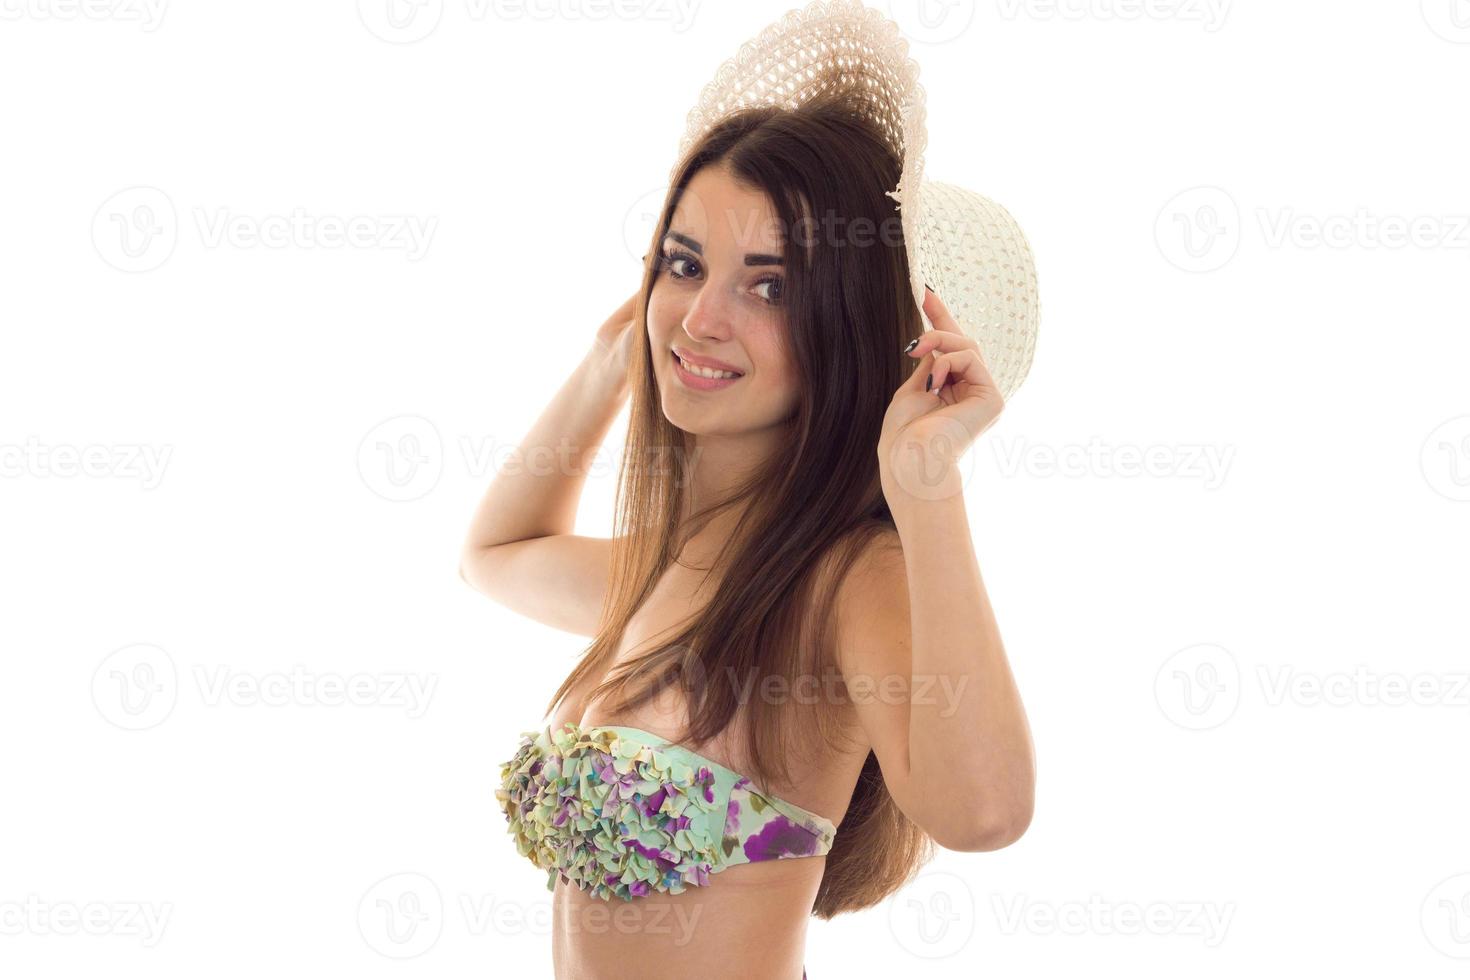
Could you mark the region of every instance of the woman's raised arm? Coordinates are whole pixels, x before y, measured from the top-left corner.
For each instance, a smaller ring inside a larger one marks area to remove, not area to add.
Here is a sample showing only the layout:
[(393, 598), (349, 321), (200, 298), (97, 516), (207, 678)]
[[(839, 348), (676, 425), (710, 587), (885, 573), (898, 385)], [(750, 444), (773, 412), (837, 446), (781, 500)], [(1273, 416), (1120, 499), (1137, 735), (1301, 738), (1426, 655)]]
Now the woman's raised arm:
[(592, 459), (627, 397), (627, 371), (637, 297), (635, 292), (600, 327), (594, 345), (565, 380), (513, 455), (500, 467), (477, 508), (461, 550), (459, 569), (462, 580), (509, 608), (553, 626), (584, 635), (594, 634), (607, 586), (610, 541), (573, 534), (577, 508)]

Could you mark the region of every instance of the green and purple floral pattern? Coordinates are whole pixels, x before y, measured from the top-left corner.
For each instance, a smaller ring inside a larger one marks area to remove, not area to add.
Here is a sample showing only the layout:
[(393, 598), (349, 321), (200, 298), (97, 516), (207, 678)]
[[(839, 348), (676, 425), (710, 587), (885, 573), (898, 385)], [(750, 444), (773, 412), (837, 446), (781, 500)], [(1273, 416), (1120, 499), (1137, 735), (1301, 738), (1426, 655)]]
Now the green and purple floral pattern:
[(580, 726), (568, 721), (561, 731), (523, 731), (517, 753), (501, 765), (501, 784), (495, 791), (520, 854), (547, 871), (547, 889), (553, 891), (557, 877), (607, 901), (614, 897), (629, 900), (656, 892), (679, 894), (687, 888), (708, 885), (711, 874), (733, 864), (827, 854), (837, 831), (828, 819), (757, 790), (747, 778), (696, 753), (641, 730), (622, 726)]

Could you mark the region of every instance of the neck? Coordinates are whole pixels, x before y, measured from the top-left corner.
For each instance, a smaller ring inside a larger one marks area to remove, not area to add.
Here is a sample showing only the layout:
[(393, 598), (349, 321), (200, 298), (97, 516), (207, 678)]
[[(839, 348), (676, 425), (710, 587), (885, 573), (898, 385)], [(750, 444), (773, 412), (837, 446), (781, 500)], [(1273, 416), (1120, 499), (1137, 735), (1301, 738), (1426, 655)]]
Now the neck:
[[(766, 429), (732, 435), (696, 435), (691, 437), (692, 447), (689, 462), (689, 483), (681, 520), (686, 521), (698, 510), (728, 498), (745, 479), (786, 441), (784, 430)], [(727, 534), (751, 502), (745, 500), (712, 517), (701, 534), (722, 537)]]

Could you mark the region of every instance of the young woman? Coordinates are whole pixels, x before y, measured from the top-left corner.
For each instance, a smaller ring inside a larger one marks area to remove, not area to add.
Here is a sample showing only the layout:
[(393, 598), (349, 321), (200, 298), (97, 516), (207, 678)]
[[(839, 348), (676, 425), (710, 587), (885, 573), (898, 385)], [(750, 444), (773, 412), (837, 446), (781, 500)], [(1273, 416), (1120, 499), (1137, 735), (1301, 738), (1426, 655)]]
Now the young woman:
[[(837, 93), (797, 109), (747, 108), (719, 124), (684, 155), (662, 210), (640, 288), (598, 329), (595, 341), (524, 440), (522, 458), (558, 459), (558, 471), (526, 466), (500, 472), (480, 504), (465, 544), (460, 574), (474, 587), (518, 613), (593, 638), (586, 654), (552, 697), (540, 731), (526, 731), (496, 791), (520, 851), (545, 870), (554, 895), (554, 955), (557, 977), (801, 977), (806, 921), (872, 906), (908, 881), (938, 846), (965, 851), (994, 850), (1017, 840), (1031, 820), (1035, 768), (1030, 734), (972, 547), (956, 459), (996, 418), (1002, 402), (979, 351), (929, 291), (926, 333), (907, 287), (907, 257), (890, 197), (901, 163)], [(572, 533), (585, 467), (627, 399), (632, 399), (612, 540)]]

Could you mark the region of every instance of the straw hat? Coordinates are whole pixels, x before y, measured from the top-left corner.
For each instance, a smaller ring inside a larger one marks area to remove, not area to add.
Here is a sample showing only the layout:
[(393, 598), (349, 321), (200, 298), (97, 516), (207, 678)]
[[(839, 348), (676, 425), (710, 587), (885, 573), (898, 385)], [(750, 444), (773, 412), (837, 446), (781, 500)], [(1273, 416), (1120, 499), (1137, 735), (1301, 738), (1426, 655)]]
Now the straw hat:
[(918, 68), (896, 23), (858, 0), (814, 0), (769, 25), (722, 64), (689, 113), (678, 157), (730, 112), (751, 105), (798, 106), (834, 85), (849, 85), (864, 96), (869, 117), (903, 163), (899, 184), (888, 193), (897, 203), (909, 260), (909, 285), (926, 330), (933, 327), (922, 311), (925, 282), (934, 289), (968, 335), (975, 339), (1003, 398), (1009, 398), (1026, 376), (1034, 352), (1039, 316), (1036, 273), (1030, 248), (1020, 228), (1005, 209), (970, 189), (923, 179), (923, 159), (927, 141), (925, 95), (918, 81)]

